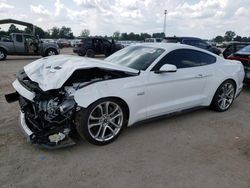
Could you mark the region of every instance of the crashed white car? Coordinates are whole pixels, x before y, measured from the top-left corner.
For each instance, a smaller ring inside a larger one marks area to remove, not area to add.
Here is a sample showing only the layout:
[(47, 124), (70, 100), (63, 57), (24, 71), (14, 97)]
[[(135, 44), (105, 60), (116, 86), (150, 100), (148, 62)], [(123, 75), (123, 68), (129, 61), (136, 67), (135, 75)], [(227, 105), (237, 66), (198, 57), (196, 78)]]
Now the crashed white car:
[(243, 86), (244, 70), (242, 64), (237, 61), (226, 60), (207, 51), (190, 46), (178, 44), (164, 43), (145, 44), (132, 45), (117, 52), (104, 60), (98, 60), (72, 56), (62, 55), (42, 58), (26, 66), (17, 74), (17, 78), (13, 84), (16, 92), (5, 96), (8, 102), (19, 100), (21, 109), (20, 116), (20, 126), (31, 142), (48, 147), (60, 147), (74, 143), (70, 137), (72, 130), (76, 129), (81, 136), (91, 143), (101, 145), (109, 143), (116, 139), (126, 126), (130, 126), (140, 121), (199, 107), (210, 107), (219, 112), (228, 110), (236, 97), (240, 94)]

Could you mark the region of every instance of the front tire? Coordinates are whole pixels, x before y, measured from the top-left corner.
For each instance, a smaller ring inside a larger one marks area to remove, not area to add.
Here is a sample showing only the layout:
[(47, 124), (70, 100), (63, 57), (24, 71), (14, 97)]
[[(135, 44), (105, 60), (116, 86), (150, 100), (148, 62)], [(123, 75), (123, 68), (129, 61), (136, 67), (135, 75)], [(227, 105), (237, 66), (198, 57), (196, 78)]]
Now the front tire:
[(123, 105), (119, 100), (111, 98), (104, 98), (106, 99), (101, 99), (97, 101), (92, 104), (86, 109), (79, 111), (76, 118), (77, 123), (76, 128), (81, 137), (85, 138), (89, 142), (96, 145), (105, 145), (110, 143), (114, 141), (121, 133), (124, 128), (127, 124), (127, 114)]
[(7, 56), (7, 54), (6, 50), (5, 50), (1, 48), (0, 49), (0, 61), (3, 60), (5, 60)]
[(50, 49), (46, 50), (45, 56), (47, 56), (58, 55), (58, 54), (57, 50), (56, 50), (52, 48), (48, 48)]
[(226, 80), (220, 85), (215, 94), (211, 104), (210, 107), (214, 110), (218, 112), (223, 112), (229, 109), (230, 107), (233, 103), (235, 95), (236, 87), (235, 83), (231, 80)]

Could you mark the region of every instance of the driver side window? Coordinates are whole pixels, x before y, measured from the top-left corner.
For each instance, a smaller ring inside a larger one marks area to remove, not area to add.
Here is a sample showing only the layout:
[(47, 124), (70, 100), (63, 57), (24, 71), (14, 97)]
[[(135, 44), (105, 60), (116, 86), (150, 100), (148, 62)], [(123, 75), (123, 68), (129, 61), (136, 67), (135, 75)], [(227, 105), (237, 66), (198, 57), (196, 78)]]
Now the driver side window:
[(186, 49), (177, 49), (179, 50), (175, 50), (169, 53), (158, 62), (152, 70), (153, 71), (159, 70), (164, 64), (170, 64), (175, 65), (178, 69), (183, 68), (188, 68), (206, 65), (208, 65), (216, 62), (216, 58), (213, 56), (199, 51)]

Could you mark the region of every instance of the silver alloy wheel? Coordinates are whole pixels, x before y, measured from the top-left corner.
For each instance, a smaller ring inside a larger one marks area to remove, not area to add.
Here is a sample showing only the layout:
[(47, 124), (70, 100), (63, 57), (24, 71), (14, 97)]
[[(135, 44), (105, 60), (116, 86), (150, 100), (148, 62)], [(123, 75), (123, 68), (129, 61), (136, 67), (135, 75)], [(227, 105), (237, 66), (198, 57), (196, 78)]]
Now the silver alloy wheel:
[(88, 130), (92, 138), (98, 141), (107, 141), (115, 137), (119, 132), (120, 131), (123, 124), (124, 116), (123, 112), (121, 108), (118, 104), (115, 103), (110, 101), (106, 101), (96, 106), (92, 111), (89, 116), (88, 121)]
[(55, 52), (56, 51), (50, 50), (48, 52), (48, 56), (56, 55)]
[(225, 110), (230, 107), (231, 103), (232, 104), (235, 93), (235, 89), (232, 83), (225, 83), (221, 88), (221, 89), (218, 96), (218, 103), (219, 107), (223, 110)]
[(0, 52), (0, 59), (3, 59), (4, 58), (4, 54), (1, 50)]

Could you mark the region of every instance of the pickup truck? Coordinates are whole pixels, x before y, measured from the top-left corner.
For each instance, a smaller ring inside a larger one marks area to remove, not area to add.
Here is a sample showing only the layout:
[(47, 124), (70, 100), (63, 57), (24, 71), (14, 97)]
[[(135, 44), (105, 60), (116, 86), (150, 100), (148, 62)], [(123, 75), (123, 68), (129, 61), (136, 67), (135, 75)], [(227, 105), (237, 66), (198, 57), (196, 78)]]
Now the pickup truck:
[(59, 46), (55, 43), (44, 43), (38, 38), (32, 35), (21, 33), (13, 33), (9, 35), (11, 36), (0, 36), (0, 60), (2, 60), (6, 59), (7, 55), (26, 55), (24, 56), (31, 55), (45, 56), (56, 55), (60, 53)]

